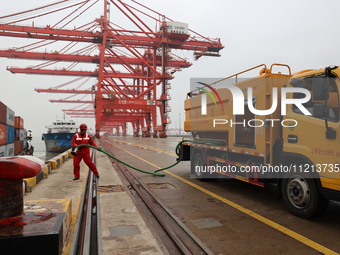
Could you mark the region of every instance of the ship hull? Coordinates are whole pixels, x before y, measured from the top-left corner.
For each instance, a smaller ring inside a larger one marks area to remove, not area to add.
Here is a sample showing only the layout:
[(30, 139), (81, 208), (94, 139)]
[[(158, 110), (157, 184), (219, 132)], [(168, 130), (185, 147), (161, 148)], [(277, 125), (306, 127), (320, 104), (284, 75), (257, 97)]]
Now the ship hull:
[(72, 138), (75, 133), (46, 133), (42, 135), (42, 136), (45, 143), (45, 147), (47, 152), (64, 152), (72, 147)]

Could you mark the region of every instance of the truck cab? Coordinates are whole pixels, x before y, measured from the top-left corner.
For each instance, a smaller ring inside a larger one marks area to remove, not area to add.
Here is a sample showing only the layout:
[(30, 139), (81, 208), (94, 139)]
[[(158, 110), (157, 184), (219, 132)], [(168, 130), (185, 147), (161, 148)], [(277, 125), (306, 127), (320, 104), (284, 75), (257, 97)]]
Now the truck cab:
[[(329, 199), (340, 201), (340, 145), (339, 141), (340, 137), (339, 114), (339, 79), (340, 69), (337, 67), (327, 67), (317, 70), (310, 70), (296, 74), (290, 79), (289, 86), (304, 88), (310, 91), (311, 97), (309, 101), (304, 104), (305, 108), (310, 112), (310, 115), (305, 115), (294, 105), (287, 106), (287, 114), (282, 118), (295, 120), (299, 123), (294, 127), (283, 129), (282, 136), (283, 146), (281, 154), (281, 163), (294, 168), (290, 174), (286, 174), (287, 179), (281, 179), (280, 183), (283, 198), (292, 211), (299, 215), (299, 211), (304, 210), (301, 214), (305, 214), (307, 209), (307, 204), (313, 204), (317, 214), (319, 214), (318, 210), (324, 210)], [(299, 98), (299, 93), (291, 93), (290, 98)]]

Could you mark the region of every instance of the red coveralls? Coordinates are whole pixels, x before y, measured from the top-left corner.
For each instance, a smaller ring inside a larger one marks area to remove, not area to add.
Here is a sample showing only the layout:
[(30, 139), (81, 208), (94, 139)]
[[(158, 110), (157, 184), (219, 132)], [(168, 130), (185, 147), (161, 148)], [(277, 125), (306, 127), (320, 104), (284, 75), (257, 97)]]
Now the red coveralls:
[[(78, 148), (77, 152), (77, 156), (74, 156), (73, 160), (74, 172), (74, 177), (76, 178), (80, 178), (80, 163), (82, 159), (83, 159), (85, 163), (95, 175), (98, 175), (98, 171), (95, 165), (92, 161), (90, 155), (90, 148), (85, 146), (83, 147)], [(80, 133), (75, 134), (72, 139), (72, 147), (74, 147), (81, 144), (88, 144), (93, 146), (98, 147), (98, 146), (93, 140), (90, 135), (87, 134), (83, 135), (79, 132)]]

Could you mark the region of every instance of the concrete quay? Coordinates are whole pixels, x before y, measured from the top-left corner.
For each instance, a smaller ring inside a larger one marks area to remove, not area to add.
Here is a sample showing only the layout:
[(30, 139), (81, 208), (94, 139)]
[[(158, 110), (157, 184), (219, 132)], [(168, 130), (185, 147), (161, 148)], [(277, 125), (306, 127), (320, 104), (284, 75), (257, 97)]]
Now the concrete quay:
[[(144, 254), (157, 255), (166, 253), (156, 236), (149, 228), (137, 209), (132, 199), (128, 193), (128, 188), (124, 187), (114, 168), (106, 155), (97, 152), (96, 161), (100, 176), (97, 191), (99, 195), (99, 206), (101, 238), (101, 254), (106, 255)], [(63, 250), (62, 255), (69, 255), (74, 241), (75, 226), (79, 217), (79, 212), (87, 175), (89, 171), (87, 166), (82, 162), (81, 165), (81, 176), (79, 180), (73, 181), (73, 162), (71, 152), (67, 151), (48, 161), (44, 170), (41, 174), (34, 178), (26, 179), (26, 193), (24, 196), (24, 202), (38, 200), (71, 199), (72, 214), (70, 226), (67, 235)], [(100, 140), (98, 144), (100, 147)]]

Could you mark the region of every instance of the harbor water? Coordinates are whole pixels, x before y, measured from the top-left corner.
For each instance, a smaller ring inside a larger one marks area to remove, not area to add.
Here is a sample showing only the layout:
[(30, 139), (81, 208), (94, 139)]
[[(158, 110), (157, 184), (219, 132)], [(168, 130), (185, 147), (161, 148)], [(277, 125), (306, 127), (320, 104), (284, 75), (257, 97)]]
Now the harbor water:
[(60, 154), (60, 153), (47, 152), (46, 150), (44, 141), (33, 137), (32, 142), (33, 148), (34, 146), (34, 151), (33, 156), (34, 156), (44, 161), (44, 162)]

